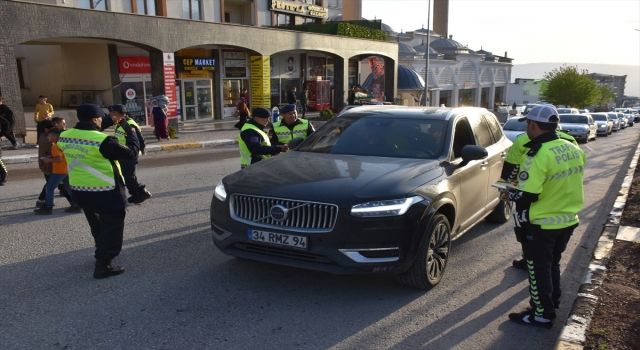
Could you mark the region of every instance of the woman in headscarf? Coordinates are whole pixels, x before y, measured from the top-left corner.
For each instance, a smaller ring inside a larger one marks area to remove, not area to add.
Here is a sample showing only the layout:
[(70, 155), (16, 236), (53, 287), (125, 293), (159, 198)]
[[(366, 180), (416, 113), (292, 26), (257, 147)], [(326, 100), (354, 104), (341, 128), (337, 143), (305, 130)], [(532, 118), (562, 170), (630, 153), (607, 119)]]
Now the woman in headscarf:
[(150, 104), (153, 106), (152, 113), (154, 121), (155, 135), (158, 141), (166, 140), (170, 140), (167, 124), (168, 120), (167, 115), (169, 100), (166, 96), (162, 95), (158, 95), (160, 96), (153, 97)]

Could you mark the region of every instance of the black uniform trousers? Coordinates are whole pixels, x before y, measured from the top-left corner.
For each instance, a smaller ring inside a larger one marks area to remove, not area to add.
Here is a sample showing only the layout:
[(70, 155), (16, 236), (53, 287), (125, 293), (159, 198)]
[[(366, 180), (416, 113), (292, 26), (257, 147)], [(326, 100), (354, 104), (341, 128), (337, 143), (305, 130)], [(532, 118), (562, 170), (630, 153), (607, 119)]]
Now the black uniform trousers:
[(125, 181), (125, 185), (128, 190), (129, 194), (133, 195), (137, 193), (141, 190), (145, 188), (145, 185), (140, 184), (137, 179), (136, 173), (136, 169), (138, 162), (137, 158), (134, 160), (119, 160), (120, 168), (121, 168), (123, 177)]
[(111, 212), (94, 212), (84, 209), (84, 213), (90, 226), (91, 232), (95, 242), (95, 258), (100, 261), (109, 262), (114, 258), (120, 254), (122, 248), (123, 240), (124, 224), (126, 213), (125, 209)]
[(527, 224), (523, 226), (523, 242), (522, 242), (524, 257), (527, 263), (529, 273), (530, 293), (530, 304), (538, 317), (550, 318), (555, 315), (555, 306), (559, 304), (561, 295), (560, 280), (560, 265), (561, 255), (564, 251), (574, 230), (578, 226), (577, 224), (566, 228), (549, 230), (543, 229), (538, 225)]

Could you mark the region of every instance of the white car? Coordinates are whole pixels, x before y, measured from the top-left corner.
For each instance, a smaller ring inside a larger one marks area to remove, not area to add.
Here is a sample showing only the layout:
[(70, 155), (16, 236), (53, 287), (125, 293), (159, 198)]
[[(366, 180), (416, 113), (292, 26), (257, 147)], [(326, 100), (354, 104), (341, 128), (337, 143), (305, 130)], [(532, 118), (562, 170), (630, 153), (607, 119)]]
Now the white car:
[(591, 115), (585, 114), (560, 114), (560, 129), (572, 136), (577, 140), (587, 143), (591, 139), (596, 139), (598, 127)]

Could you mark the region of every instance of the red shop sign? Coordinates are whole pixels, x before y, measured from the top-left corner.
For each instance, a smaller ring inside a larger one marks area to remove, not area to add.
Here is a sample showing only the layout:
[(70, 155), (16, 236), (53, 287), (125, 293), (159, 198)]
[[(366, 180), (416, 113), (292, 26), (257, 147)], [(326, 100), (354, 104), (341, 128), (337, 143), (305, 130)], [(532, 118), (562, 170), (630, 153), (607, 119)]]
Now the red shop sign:
[(149, 57), (142, 56), (140, 57), (118, 57), (119, 63), (119, 73), (150, 73), (151, 71), (150, 66), (150, 62)]

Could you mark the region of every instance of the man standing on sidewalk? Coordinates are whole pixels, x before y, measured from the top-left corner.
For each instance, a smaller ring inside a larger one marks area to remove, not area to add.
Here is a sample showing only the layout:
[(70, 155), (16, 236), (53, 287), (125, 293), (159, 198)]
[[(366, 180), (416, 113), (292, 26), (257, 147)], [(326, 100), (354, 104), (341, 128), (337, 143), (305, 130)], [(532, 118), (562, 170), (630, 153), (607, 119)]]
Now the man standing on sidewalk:
[(586, 158), (583, 151), (571, 143), (561, 139), (555, 131), (559, 120), (558, 111), (551, 105), (537, 105), (525, 117), (527, 124), (527, 134), (531, 141), (523, 146), (530, 149), (522, 159), (519, 168), (517, 187), (502, 191), (520, 208), (516, 232), (519, 241), (523, 242), (524, 257), (529, 271), (530, 308), (518, 313), (509, 314), (509, 319), (517, 323), (550, 329), (561, 297), (559, 264), (561, 257), (574, 230), (578, 225), (578, 214), (582, 209), (584, 201), (583, 185), (584, 169)]
[(51, 117), (55, 113), (51, 104), (47, 102), (47, 97), (43, 95), (39, 95), (39, 101), (35, 108), (34, 119), (36, 123), (37, 137), (38, 141), (43, 130), (43, 125), (41, 123)]
[(15, 150), (19, 148), (19, 144), (17, 142), (13, 131), (15, 123), (15, 118), (13, 113), (9, 107), (3, 103), (2, 95), (0, 98), (0, 118), (4, 118), (8, 122), (9, 126), (6, 132), (5, 137), (11, 142), (12, 146), (10, 149)]

